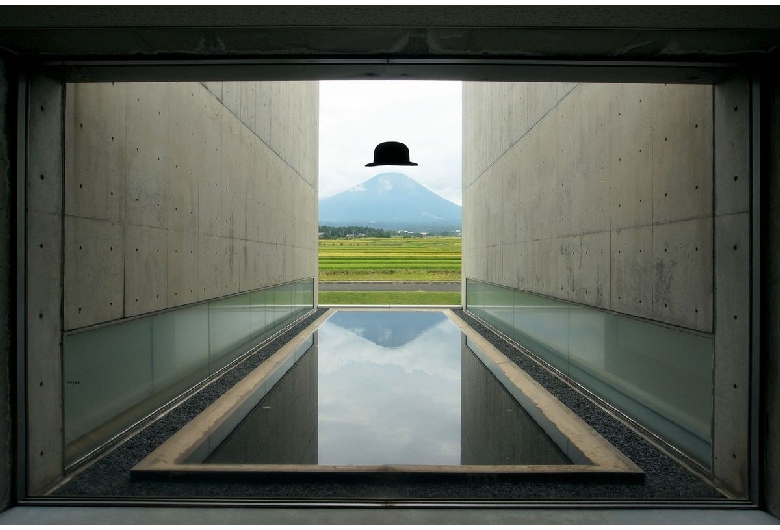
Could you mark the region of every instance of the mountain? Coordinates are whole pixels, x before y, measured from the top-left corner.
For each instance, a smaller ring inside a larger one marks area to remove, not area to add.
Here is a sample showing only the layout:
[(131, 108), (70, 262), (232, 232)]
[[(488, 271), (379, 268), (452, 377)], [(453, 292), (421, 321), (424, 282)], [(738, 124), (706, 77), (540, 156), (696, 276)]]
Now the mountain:
[(350, 189), (328, 198), (319, 201), (319, 224), (337, 226), (371, 226), (379, 228), (416, 231), (451, 230), (461, 228), (461, 207), (443, 198), (401, 173), (382, 173)]

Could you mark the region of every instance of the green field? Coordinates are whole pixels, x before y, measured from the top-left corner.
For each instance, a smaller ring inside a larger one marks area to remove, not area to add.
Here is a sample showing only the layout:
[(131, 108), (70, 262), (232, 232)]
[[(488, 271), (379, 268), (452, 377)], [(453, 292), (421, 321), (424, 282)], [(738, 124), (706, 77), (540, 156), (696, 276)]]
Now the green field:
[(459, 281), (461, 276), (461, 237), (403, 238), (369, 238), (338, 240), (319, 240), (319, 281), (380, 280)]
[(460, 292), (401, 291), (319, 291), (319, 304), (325, 305), (336, 304), (381, 305), (460, 305)]

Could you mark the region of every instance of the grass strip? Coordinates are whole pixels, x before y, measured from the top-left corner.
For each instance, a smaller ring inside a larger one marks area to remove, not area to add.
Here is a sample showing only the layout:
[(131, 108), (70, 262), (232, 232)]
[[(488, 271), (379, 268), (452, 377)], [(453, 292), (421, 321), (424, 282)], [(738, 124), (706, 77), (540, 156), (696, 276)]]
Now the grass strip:
[(417, 270), (409, 269), (377, 270), (350, 270), (336, 269), (332, 270), (320, 269), (319, 276), (319, 281), (459, 281), (461, 280), (461, 270)]
[(320, 291), (318, 303), (323, 305), (334, 304), (357, 304), (364, 305), (368, 304), (385, 305), (461, 305), (461, 292), (402, 291)]

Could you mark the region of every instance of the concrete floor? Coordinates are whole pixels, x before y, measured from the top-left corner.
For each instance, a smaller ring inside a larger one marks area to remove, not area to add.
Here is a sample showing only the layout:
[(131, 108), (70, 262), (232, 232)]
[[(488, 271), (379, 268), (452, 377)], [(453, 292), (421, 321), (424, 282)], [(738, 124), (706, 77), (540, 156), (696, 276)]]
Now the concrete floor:
[(780, 524), (779, 520), (764, 512), (752, 509), (574, 509), (527, 508), (523, 509), (389, 508), (273, 508), (251, 507), (51, 507), (19, 506), (0, 513), (0, 525), (25, 524), (262, 524), (528, 524), (733, 524)]

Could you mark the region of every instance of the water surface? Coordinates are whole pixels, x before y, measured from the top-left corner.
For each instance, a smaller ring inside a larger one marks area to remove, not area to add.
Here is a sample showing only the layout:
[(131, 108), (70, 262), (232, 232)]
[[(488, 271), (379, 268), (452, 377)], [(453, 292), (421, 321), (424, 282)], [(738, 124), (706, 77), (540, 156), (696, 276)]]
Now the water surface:
[(466, 345), (463, 333), (442, 311), (338, 311), (319, 327), (312, 347), (207, 460), (214, 463), (354, 465), (478, 465), (561, 464), (570, 463)]

